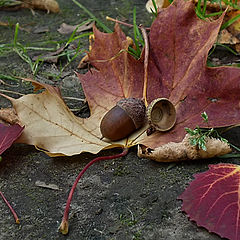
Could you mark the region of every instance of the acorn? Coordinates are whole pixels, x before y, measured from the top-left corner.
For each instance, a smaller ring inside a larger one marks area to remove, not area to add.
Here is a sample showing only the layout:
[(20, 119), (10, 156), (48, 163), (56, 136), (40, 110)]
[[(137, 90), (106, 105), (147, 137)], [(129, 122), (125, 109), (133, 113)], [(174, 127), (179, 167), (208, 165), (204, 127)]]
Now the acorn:
[(143, 126), (145, 120), (146, 108), (144, 103), (141, 99), (135, 98), (125, 98), (118, 101), (116, 105), (106, 113), (102, 120), (100, 124), (100, 129), (103, 137), (110, 139), (112, 141), (116, 141), (125, 138), (138, 129)]
[(176, 122), (176, 111), (174, 105), (166, 98), (157, 98), (151, 102), (147, 109), (147, 116), (150, 127), (156, 129), (154, 130), (161, 131), (161, 132), (170, 130), (175, 124)]

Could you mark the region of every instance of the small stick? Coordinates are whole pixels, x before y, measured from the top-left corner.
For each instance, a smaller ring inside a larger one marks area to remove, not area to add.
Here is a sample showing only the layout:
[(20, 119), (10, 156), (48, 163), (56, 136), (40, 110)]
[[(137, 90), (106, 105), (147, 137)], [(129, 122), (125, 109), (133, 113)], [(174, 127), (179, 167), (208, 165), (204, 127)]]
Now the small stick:
[(9, 208), (13, 215), (17, 224), (21, 223), (20, 222), (20, 221), (15, 211), (10, 204), (1, 191), (0, 190), (0, 194), (2, 198)]
[(109, 160), (119, 158), (125, 156), (128, 152), (128, 148), (124, 148), (126, 149), (123, 149), (122, 153), (114, 155), (108, 156), (104, 156), (95, 158), (92, 160), (84, 167), (75, 180), (75, 181), (70, 191), (65, 208), (65, 209), (61, 224), (60, 223), (59, 230), (60, 232), (65, 235), (68, 233), (68, 222), (70, 206), (73, 195), (74, 192), (79, 181), (81, 177), (90, 166), (94, 163), (98, 161), (105, 160)]
[[(130, 27), (134, 27), (134, 25), (126, 23), (122, 21), (112, 18), (108, 16), (106, 16), (106, 20), (112, 21), (116, 23), (117, 23)], [(146, 30), (150, 30), (150, 28), (145, 28)], [(142, 27), (137, 27), (140, 28)]]
[(148, 68), (149, 52), (149, 45), (147, 33), (145, 28), (141, 25), (140, 28), (142, 32), (143, 37), (145, 45), (144, 48), (145, 51), (143, 52), (145, 53), (144, 60), (144, 80), (143, 93), (143, 97), (145, 104), (146, 108), (148, 106), (147, 97), (147, 92), (148, 76)]
[[(5, 85), (11, 87), (19, 87), (19, 84), (15, 85), (8, 84), (4, 81), (1, 79), (0, 80), (0, 85)], [(1, 77), (1, 76), (0, 75), (0, 77)]]
[(9, 90), (0, 89), (0, 92), (10, 93), (22, 96), (24, 96), (24, 94), (17, 92)]
[(79, 98), (73, 97), (63, 96), (63, 99), (74, 100), (84, 102), (86, 102), (86, 98), (82, 99), (83, 98)]

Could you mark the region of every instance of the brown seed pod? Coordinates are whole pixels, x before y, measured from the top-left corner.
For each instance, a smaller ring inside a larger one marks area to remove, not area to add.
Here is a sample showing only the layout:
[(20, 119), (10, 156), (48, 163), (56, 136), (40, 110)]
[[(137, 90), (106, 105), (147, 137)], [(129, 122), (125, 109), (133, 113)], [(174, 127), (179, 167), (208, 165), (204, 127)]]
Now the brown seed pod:
[(147, 116), (150, 126), (155, 128), (156, 130), (161, 131), (167, 131), (171, 129), (175, 124), (176, 120), (176, 111), (174, 106), (168, 99), (164, 98), (160, 98), (153, 100), (147, 109)]
[(125, 98), (127, 99), (122, 99), (117, 103), (115, 107), (108, 111), (103, 118), (100, 125), (100, 129), (103, 137), (105, 137), (113, 141), (116, 141), (124, 138), (128, 136), (143, 125), (145, 121), (145, 114), (146, 110), (144, 102), (140, 99), (134, 98)]

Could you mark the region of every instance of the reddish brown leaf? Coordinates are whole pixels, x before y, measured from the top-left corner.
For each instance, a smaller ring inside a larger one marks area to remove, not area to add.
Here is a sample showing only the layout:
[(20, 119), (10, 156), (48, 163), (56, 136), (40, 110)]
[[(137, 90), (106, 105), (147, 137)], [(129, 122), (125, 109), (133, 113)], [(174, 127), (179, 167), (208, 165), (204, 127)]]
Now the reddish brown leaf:
[(116, 102), (122, 98), (133, 97), (142, 97), (143, 79), (143, 61), (138, 61), (128, 54), (126, 50), (128, 49), (129, 43), (126, 37), (117, 24), (115, 27), (115, 32), (111, 34), (103, 33), (98, 30), (94, 26), (94, 38), (95, 40), (91, 51), (89, 54), (89, 60), (96, 69), (93, 69), (84, 75), (78, 75), (81, 80), (85, 94), (87, 98), (92, 114), (94, 113), (95, 109), (100, 106), (108, 110), (115, 105)]
[(12, 145), (12, 144), (21, 134), (24, 128), (17, 124), (11, 125), (7, 125), (0, 123), (0, 155), (8, 148)]
[[(176, 1), (168, 9), (159, 14), (158, 18), (152, 25), (150, 35), (150, 47), (151, 45), (150, 57), (148, 95), (150, 100), (160, 96), (169, 98), (176, 106), (177, 114), (177, 122), (175, 128), (170, 132), (163, 134), (158, 133), (144, 139), (144, 143), (154, 148), (159, 144), (159, 139), (161, 143), (166, 143), (170, 141), (179, 142), (184, 138), (184, 127), (188, 127), (192, 128), (202, 123), (201, 118), (201, 112), (206, 111), (209, 117), (209, 126), (216, 127), (238, 124), (240, 114), (238, 90), (240, 87), (240, 69), (228, 67), (210, 68), (206, 67), (206, 60), (208, 52), (215, 41), (222, 21), (223, 15), (219, 20), (212, 22), (201, 21), (195, 14), (193, 6), (190, 2), (180, 1)], [(169, 15), (173, 16), (169, 19)]]
[(179, 199), (183, 200), (182, 210), (186, 212), (190, 219), (196, 222), (198, 226), (204, 227), (210, 231), (218, 234), (223, 237), (233, 240), (240, 240), (240, 166), (232, 164), (218, 164), (216, 165), (210, 165), (208, 171), (195, 175), (195, 179), (191, 182), (189, 186), (179, 198)]
[[(223, 16), (216, 21), (210, 22), (199, 19), (195, 14), (194, 5), (191, 1), (175, 0), (172, 5), (160, 12), (157, 18), (152, 24), (149, 36), (150, 46), (148, 73), (148, 83), (147, 96), (149, 104), (154, 99), (160, 97), (165, 97), (169, 99), (174, 103), (177, 113), (177, 121), (175, 127), (170, 131), (164, 133), (156, 132), (148, 137), (145, 133), (140, 136), (134, 144), (140, 143), (152, 149), (170, 142), (181, 142), (185, 135), (185, 127), (193, 128), (197, 125), (208, 127), (202, 124), (201, 113), (205, 110), (209, 117), (209, 127), (216, 127), (234, 125), (239, 123), (240, 113), (239, 99), (240, 83), (240, 68), (226, 67), (210, 68), (206, 67), (207, 54), (215, 41), (222, 22)], [(114, 58), (119, 53), (121, 49), (126, 49), (125, 45), (126, 39), (117, 25), (114, 34), (102, 33), (94, 29), (95, 42), (89, 55), (89, 59), (92, 65), (97, 69), (84, 75), (78, 75), (81, 81), (88, 101), (92, 110), (97, 107), (100, 101), (102, 102), (101, 106), (108, 110), (121, 98), (128, 97), (142, 97), (143, 75), (143, 61), (137, 61), (130, 56), (123, 53)]]
[[(240, 69), (231, 67), (207, 68), (206, 63), (207, 54), (215, 40), (222, 22), (223, 16), (216, 21), (210, 22), (201, 20), (195, 15), (195, 5), (191, 1), (177, 0), (170, 6), (161, 11), (151, 27), (149, 37), (150, 47), (148, 71), (147, 99), (149, 104), (154, 98), (165, 97), (170, 99), (176, 107), (177, 119), (175, 127), (166, 133), (154, 132), (151, 136), (146, 135), (147, 124), (129, 137), (118, 142), (112, 142), (106, 139), (101, 140), (100, 123), (102, 118), (108, 110), (114, 106), (121, 98), (133, 97), (142, 98), (143, 94), (144, 68), (143, 57), (139, 60), (134, 59), (127, 51), (130, 43), (117, 24), (114, 33), (110, 34), (100, 32), (94, 26), (94, 41), (90, 49), (89, 60), (93, 68), (85, 75), (79, 75), (92, 115), (87, 119), (77, 119), (70, 111), (59, 96), (49, 87), (45, 84), (46, 92), (36, 95), (27, 95), (16, 100), (10, 99), (20, 119), (21, 123), (25, 125), (24, 135), (20, 138), (24, 143), (33, 144), (55, 154), (73, 155), (86, 151), (96, 153), (102, 149), (119, 146), (130, 147), (137, 144), (141, 144), (154, 150), (158, 147), (170, 142), (181, 142), (185, 135), (185, 127), (193, 128), (197, 125), (208, 127), (202, 124), (201, 113), (206, 111), (209, 117), (209, 127), (216, 127), (240, 124), (240, 106), (239, 102), (240, 82)], [(69, 138), (70, 152), (65, 139), (66, 134)], [(151, 150), (149, 155), (142, 155), (142, 157), (151, 157)], [(48, 138), (51, 131), (53, 138)], [(46, 96), (49, 98), (46, 105)], [(177, 159), (169, 159), (173, 162)], [(58, 131), (56, 136), (56, 127)]]

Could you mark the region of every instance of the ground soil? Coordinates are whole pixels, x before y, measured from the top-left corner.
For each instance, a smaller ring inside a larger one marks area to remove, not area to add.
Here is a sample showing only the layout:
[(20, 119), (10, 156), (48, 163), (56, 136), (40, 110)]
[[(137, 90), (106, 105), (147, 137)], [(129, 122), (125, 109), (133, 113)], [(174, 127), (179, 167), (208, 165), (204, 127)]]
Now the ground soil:
[[(181, 210), (181, 201), (176, 199), (184, 190), (192, 179), (194, 174), (207, 170), (209, 165), (223, 162), (239, 164), (239, 159), (214, 159), (182, 162), (177, 164), (165, 163), (159, 163), (137, 157), (136, 148), (132, 148), (127, 156), (120, 159), (96, 163), (86, 173), (78, 185), (71, 205), (70, 224), (70, 230), (67, 236), (61, 235), (58, 231), (68, 193), (79, 171), (95, 156), (87, 153), (72, 157), (62, 157), (52, 158), (30, 146), (19, 144), (15, 144), (3, 154), (0, 164), (0, 189), (11, 203), (21, 219), (20, 225), (15, 224), (13, 218), (5, 204), (0, 201), (0, 240), (16, 240), (20, 239), (31, 240), (59, 240), (63, 239), (74, 240), (85, 239), (90, 240), (128, 240), (132, 239), (157, 240), (216, 240), (221, 238), (204, 229), (197, 227), (195, 223), (189, 221), (187, 217)], [(38, 42), (60, 40), (69, 38), (56, 32), (61, 23), (78, 24), (89, 17), (71, 1), (58, 0), (61, 10), (61, 14), (49, 14), (45, 12), (35, 11), (34, 15), (28, 8), (14, 12), (8, 11), (0, 11), (0, 21), (6, 21), (12, 24), (19, 22), (22, 29), (19, 33), (19, 42), (27, 46)], [(144, 7), (145, 1), (123, 0), (119, 1), (111, 0), (79, 1), (103, 21), (106, 15), (123, 20), (131, 22), (133, 6), (137, 6), (138, 23), (149, 26), (152, 20)], [(64, 96), (84, 97), (80, 84), (74, 73), (78, 60), (68, 66), (60, 77), (58, 77), (61, 64), (44, 64), (35, 78), (60, 87)], [(31, 77), (31, 72), (28, 64), (25, 63), (13, 52), (0, 57), (0, 74)], [(4, 80), (5, 84), (0, 84), (1, 89), (27, 93), (32, 91), (31, 85), (14, 80)], [(14, 27), (0, 27), (0, 44), (13, 42)], [(239, 59), (221, 50), (213, 55), (214, 61), (228, 63)], [(240, 145), (240, 128), (236, 128), (226, 133), (225, 137), (232, 143), (238, 146)], [(79, 108), (79, 114), (84, 117), (88, 115), (87, 104), (69, 101), (68, 104), (70, 108)], [(54, 190), (37, 186), (38, 181), (59, 186), (59, 190)], [(33, 29), (46, 27), (50, 30), (44, 33), (36, 34)], [(102, 152), (98, 155), (110, 155), (121, 151), (117, 149)], [(0, 102), (0, 107), (6, 107), (11, 104), (1, 97)], [(83, 47), (88, 48), (88, 38), (82, 40)], [(126, 32), (132, 33), (129, 29), (124, 28)], [(18, 97), (15, 93), (10, 96)], [(109, 27), (114, 26), (108, 22)]]

